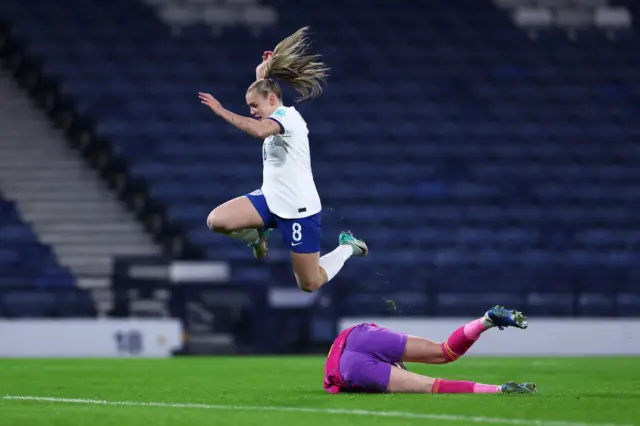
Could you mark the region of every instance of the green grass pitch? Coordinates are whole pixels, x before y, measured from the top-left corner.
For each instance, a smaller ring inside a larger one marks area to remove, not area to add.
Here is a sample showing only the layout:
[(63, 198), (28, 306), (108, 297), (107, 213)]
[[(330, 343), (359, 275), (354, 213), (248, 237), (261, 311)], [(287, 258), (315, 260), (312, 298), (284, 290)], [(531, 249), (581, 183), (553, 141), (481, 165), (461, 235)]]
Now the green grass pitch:
[[(444, 366), (407, 365), (414, 371), (433, 376), (498, 384), (509, 380), (537, 382), (539, 390), (537, 395), (328, 395), (322, 389), (324, 357), (213, 357), (148, 360), (143, 359), (85, 360), (0, 359), (0, 426), (29, 426), (52, 425), (66, 426), (257, 425), (285, 425), (324, 426), (333, 420), (345, 425), (519, 425), (543, 426), (640, 425), (640, 358), (506, 358), (468, 357)], [(14, 397), (37, 397), (30, 400), (21, 400)]]

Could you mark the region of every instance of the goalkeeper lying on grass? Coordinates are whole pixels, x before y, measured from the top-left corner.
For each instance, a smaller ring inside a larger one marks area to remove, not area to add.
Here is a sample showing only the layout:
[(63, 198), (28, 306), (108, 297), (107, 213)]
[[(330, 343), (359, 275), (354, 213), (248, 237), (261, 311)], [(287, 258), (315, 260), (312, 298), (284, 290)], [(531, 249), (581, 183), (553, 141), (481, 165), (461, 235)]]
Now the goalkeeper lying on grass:
[(520, 312), (497, 306), (491, 309), (481, 318), (475, 320), (455, 330), (444, 343), (392, 331), (373, 324), (360, 324), (342, 331), (332, 345), (325, 367), (324, 387), (329, 393), (350, 392), (387, 393), (536, 393), (536, 386), (532, 383), (521, 383), (509, 382), (502, 385), (490, 385), (466, 381), (448, 380), (424, 376), (408, 371), (403, 362), (415, 362), (427, 364), (445, 364), (456, 360), (466, 352), (484, 332), (492, 328), (516, 327), (525, 330), (528, 325), (527, 318)]

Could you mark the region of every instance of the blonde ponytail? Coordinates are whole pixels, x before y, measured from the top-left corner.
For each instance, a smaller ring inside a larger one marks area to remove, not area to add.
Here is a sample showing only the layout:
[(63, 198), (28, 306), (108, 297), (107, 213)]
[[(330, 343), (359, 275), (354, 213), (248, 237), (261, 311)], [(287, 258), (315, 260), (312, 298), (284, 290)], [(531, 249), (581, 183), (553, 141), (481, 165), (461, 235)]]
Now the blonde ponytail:
[(327, 65), (320, 61), (320, 55), (310, 53), (311, 43), (307, 36), (309, 27), (303, 27), (279, 43), (275, 48), (271, 57), (265, 67), (265, 79), (272, 78), (284, 81), (291, 85), (300, 95), (295, 101), (299, 102), (322, 95), (324, 83), (330, 69)]

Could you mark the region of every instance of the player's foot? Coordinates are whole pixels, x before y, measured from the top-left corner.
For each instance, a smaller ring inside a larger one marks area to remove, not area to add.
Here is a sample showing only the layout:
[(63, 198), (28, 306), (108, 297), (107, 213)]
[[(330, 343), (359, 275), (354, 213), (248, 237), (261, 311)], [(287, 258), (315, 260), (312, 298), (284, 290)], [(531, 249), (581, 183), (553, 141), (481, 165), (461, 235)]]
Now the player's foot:
[(522, 329), (526, 329), (528, 326), (528, 322), (527, 317), (520, 312), (515, 310), (508, 310), (501, 306), (495, 306), (485, 313), (484, 319), (488, 322), (502, 330), (506, 327), (516, 327)]
[(339, 237), (339, 245), (350, 245), (353, 249), (353, 255), (363, 257), (367, 255), (369, 250), (365, 242), (361, 240), (354, 237), (351, 231), (343, 231)]
[(262, 229), (262, 230), (258, 230), (259, 238), (258, 242), (249, 244), (253, 251), (254, 257), (257, 259), (262, 259), (267, 256), (268, 248), (268, 240), (271, 229)]
[(526, 382), (521, 384), (511, 381), (499, 387), (501, 392), (501, 393), (518, 394), (522, 394), (527, 393), (532, 394), (537, 392), (537, 388), (534, 383)]

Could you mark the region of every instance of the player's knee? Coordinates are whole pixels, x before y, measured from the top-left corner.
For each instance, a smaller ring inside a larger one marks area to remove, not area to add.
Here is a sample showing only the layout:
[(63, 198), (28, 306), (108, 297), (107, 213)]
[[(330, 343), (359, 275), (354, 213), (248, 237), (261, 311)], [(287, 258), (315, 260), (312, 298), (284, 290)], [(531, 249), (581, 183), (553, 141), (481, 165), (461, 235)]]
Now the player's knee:
[(312, 281), (306, 280), (302, 280), (298, 279), (297, 282), (299, 287), (302, 291), (310, 293), (318, 289), (320, 287)]
[(227, 233), (233, 231), (233, 230), (228, 221), (225, 221), (223, 217), (214, 209), (214, 210), (210, 212), (207, 218), (207, 225), (209, 229), (215, 232), (220, 233)]
[(322, 281), (321, 277), (302, 277), (295, 273), (297, 283), (299, 287), (302, 291), (310, 293), (313, 292), (319, 288), (325, 283)]
[(435, 344), (440, 346), (440, 353), (434, 361), (433, 363), (437, 363), (446, 364), (456, 361), (460, 357), (452, 353), (449, 353), (444, 343), (436, 341)]

